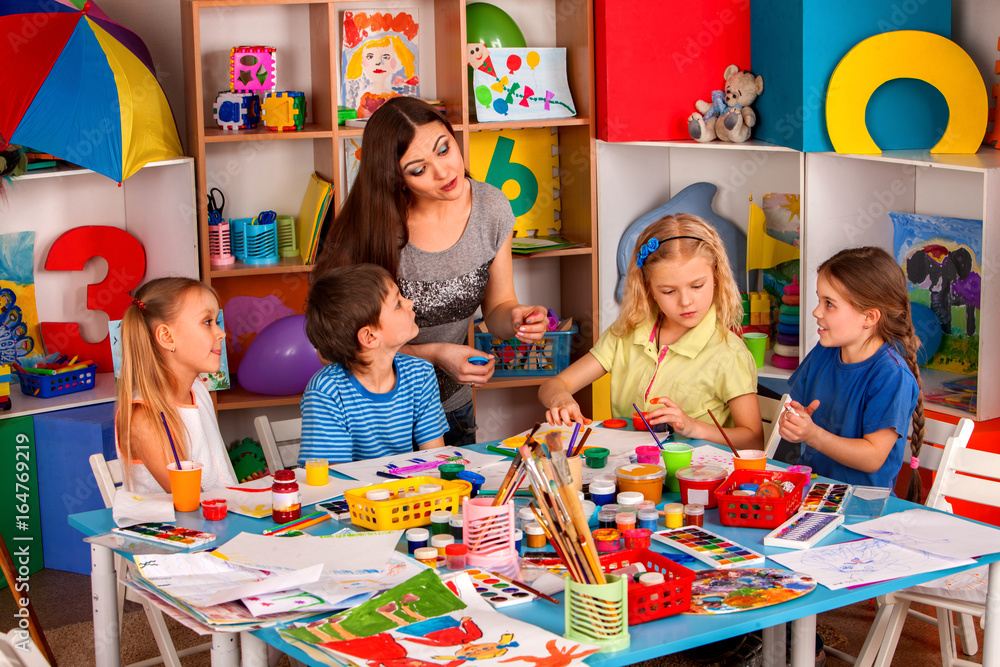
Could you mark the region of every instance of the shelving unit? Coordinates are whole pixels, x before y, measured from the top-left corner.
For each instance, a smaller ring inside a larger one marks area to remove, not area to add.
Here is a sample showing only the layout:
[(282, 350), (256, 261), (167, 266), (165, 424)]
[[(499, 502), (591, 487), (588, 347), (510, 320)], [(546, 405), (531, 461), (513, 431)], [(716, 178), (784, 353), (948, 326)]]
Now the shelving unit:
[[(465, 50), (466, 21), (465, 0), (426, 0), (373, 2), (297, 0), (182, 0), (181, 7), (189, 153), (195, 158), (202, 277), (219, 291), (223, 304), (232, 296), (273, 294), (294, 311), (301, 313), (310, 266), (292, 258), (270, 266), (232, 265), (216, 269), (209, 265), (206, 195), (210, 187), (220, 187), (227, 199), (224, 217), (250, 217), (266, 209), (297, 215), (306, 181), (313, 171), (335, 185), (334, 206), (339, 210), (345, 189), (344, 141), (362, 136), (362, 130), (335, 126), (340, 67), (341, 22), (343, 10), (418, 8), (421, 96), (442, 99), (469, 164), (469, 132), (513, 128), (556, 127), (560, 145), (562, 235), (585, 246), (516, 260), (515, 273), (557, 275), (557, 288), (545, 293), (555, 300), (533, 301), (531, 291), (517, 287), (521, 302), (544, 303), (576, 321), (582, 331), (574, 346), (574, 358), (590, 349), (599, 334), (597, 292), (595, 134), (594, 122), (593, 19), (591, 4), (552, 2), (552, 43), (531, 45), (566, 47), (569, 81), (578, 112), (576, 118), (515, 123), (477, 123), (469, 102)], [(211, 110), (217, 92), (227, 87), (229, 49), (239, 44), (265, 44), (278, 48), (278, 89), (305, 91), (309, 121), (302, 132), (226, 131), (215, 126)], [(217, 410), (239, 410), (298, 404), (298, 397), (259, 396), (238, 389), (218, 393)], [(499, 393), (535, 394), (526, 390), (545, 378), (503, 379), (491, 382), (486, 388), (489, 403), (522, 402), (520, 398)], [(514, 422), (537, 420), (537, 401), (532, 416), (513, 417)], [(231, 367), (240, 362), (230, 348)], [(579, 399), (589, 409), (589, 392)], [(499, 7), (524, 0), (500, 0)], [(506, 419), (505, 432), (514, 425)]]

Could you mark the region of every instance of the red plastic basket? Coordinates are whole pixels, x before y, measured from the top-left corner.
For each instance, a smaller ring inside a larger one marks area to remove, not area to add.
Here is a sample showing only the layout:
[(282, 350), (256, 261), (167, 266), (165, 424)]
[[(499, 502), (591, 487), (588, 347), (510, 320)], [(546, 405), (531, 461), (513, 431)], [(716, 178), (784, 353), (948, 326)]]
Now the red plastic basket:
[(602, 555), (600, 561), (605, 570), (610, 573), (634, 563), (642, 563), (648, 572), (659, 572), (664, 575), (665, 583), (647, 587), (631, 580), (628, 585), (628, 625), (634, 625), (681, 613), (689, 609), (692, 595), (691, 588), (695, 577), (695, 573), (660, 554), (647, 549), (633, 549)]
[[(795, 514), (802, 502), (804, 488), (809, 478), (806, 474), (767, 470), (763, 471), (737, 469), (714, 492), (718, 502), (719, 520), (723, 525), (739, 527), (774, 528), (780, 525)], [(769, 480), (781, 484), (786, 481), (794, 483), (794, 490), (780, 497), (736, 496), (731, 494), (742, 484), (747, 483), (759, 484)]]

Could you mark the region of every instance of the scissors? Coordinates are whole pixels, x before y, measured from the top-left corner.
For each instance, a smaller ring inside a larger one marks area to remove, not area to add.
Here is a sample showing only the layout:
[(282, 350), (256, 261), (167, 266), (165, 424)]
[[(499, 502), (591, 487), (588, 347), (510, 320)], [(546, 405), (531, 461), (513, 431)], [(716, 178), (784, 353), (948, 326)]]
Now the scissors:
[[(221, 223), (223, 219), (222, 214), (225, 203), (225, 198), (222, 192), (218, 188), (212, 187), (207, 195), (208, 201), (208, 221), (210, 225), (216, 225)], [(221, 203), (217, 202), (215, 192)]]

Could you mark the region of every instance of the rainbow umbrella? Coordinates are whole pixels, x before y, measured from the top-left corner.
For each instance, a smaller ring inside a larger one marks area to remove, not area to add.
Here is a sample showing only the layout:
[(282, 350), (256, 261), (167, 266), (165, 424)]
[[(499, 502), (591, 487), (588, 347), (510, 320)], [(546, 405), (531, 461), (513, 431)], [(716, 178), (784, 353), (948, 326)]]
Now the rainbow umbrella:
[(90, 0), (1, 0), (0, 11), (0, 87), (0, 145), (21, 144), (90, 169), (121, 183), (148, 162), (181, 156), (182, 151), (173, 114), (157, 80), (148, 50), (138, 36), (113, 21)]

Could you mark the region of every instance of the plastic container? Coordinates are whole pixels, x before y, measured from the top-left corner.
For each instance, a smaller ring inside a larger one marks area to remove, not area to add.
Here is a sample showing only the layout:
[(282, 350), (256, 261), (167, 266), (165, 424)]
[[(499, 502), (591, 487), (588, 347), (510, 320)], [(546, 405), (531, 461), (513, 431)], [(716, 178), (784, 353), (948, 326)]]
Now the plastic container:
[(451, 571), (464, 570), (467, 566), (467, 548), (465, 544), (453, 544), (446, 545), (445, 549), (446, 565), (447, 569)]
[(695, 503), (704, 505), (707, 510), (717, 506), (717, 501), (713, 492), (725, 481), (728, 473), (726, 469), (719, 466), (709, 465), (695, 465), (679, 469), (676, 474), (679, 484), (682, 504), (688, 504)]
[(665, 474), (665, 470), (662, 466), (653, 464), (625, 464), (617, 468), (616, 475), (620, 492), (640, 492), (646, 500), (650, 500), (657, 504), (661, 501)]
[(664, 506), (664, 523), (667, 528), (678, 528), (683, 526), (683, 505), (679, 503), (671, 503)]
[(547, 542), (544, 530), (540, 524), (536, 523), (526, 525), (523, 532), (524, 533), (526, 542), (528, 548), (537, 549), (544, 548)]
[(432, 484), (423, 484), (419, 486), (417, 490), (419, 494), (428, 494), (437, 493), (441, 491), (442, 489), (441, 485), (436, 483)]
[(704, 524), (704, 506), (700, 504), (689, 504), (684, 506), (683, 526), (693, 526), (702, 527)]
[(227, 516), (228, 510), (227, 501), (224, 499), (208, 499), (201, 502), (203, 516), (206, 520), (213, 521), (222, 520)]
[(616, 513), (622, 509), (618, 503), (610, 503), (602, 507), (602, 510), (607, 510), (612, 511)]
[(514, 544), (514, 507), (512, 501), (499, 506), (492, 506), (493, 498), (478, 497), (474, 499), (466, 499), (463, 506), (464, 528), (464, 542), (468, 548), (468, 565), (488, 568), (516, 561), (517, 553)]
[(636, 506), (636, 510), (640, 511), (644, 509), (656, 509), (656, 504), (651, 501), (647, 500), (641, 500)]
[(616, 500), (619, 506), (623, 509), (637, 509), (639, 503), (644, 501), (645, 499), (642, 493), (633, 491), (622, 491), (616, 495)]
[(600, 652), (617, 651), (627, 648), (630, 643), (628, 609), (628, 584), (626, 579), (613, 575), (606, 575), (607, 583), (603, 585), (577, 583), (567, 578), (565, 584), (565, 614), (564, 635), (567, 639), (601, 646)]
[(620, 533), (635, 528), (636, 522), (636, 514), (629, 512), (620, 512), (615, 515), (616, 528)]
[(569, 366), (572, 337), (579, 331), (575, 325), (565, 331), (552, 331), (544, 333), (540, 340), (532, 345), (512, 345), (510, 341), (498, 339), (488, 332), (476, 332), (474, 338), (475, 347), (482, 352), (496, 356), (494, 377), (531, 376), (539, 377), (556, 375)]
[(446, 547), (455, 543), (454, 538), (449, 534), (439, 534), (435, 535), (432, 535), (430, 541), (430, 546), (438, 550), (438, 555), (442, 557), (446, 556)]
[(616, 485), (617, 480), (613, 472), (608, 472), (604, 473), (599, 473), (592, 476), (591, 482), (606, 483)]
[(323, 458), (310, 458), (305, 461), (306, 479), (306, 484), (310, 486), (325, 486), (329, 481), (329, 468), (327, 459)]
[(515, 529), (514, 534), (514, 546), (516, 553), (520, 554), (521, 553), (523, 538), (523, 531), (519, 529)]
[(581, 504), (581, 508), (586, 519), (589, 523), (596, 511), (596, 505), (592, 501), (586, 500), (582, 500), (580, 504)]
[(611, 528), (600, 528), (592, 531), (592, 534), (597, 552), (602, 553), (610, 553), (620, 550), (620, 540), (621, 534), (617, 529)]
[(767, 458), (766, 452), (762, 450), (739, 450), (740, 457), (733, 457), (734, 469), (764, 470), (766, 468)]
[(652, 509), (640, 509), (637, 514), (637, 528), (647, 529), (652, 531), (656, 530), (659, 517), (659, 512), (654, 508)]
[(377, 488), (366, 491), (365, 496), (366, 500), (373, 501), (378, 501), (389, 500), (391, 497), (391, 492), (386, 489)]
[(659, 447), (648, 445), (644, 445), (634, 448), (638, 463), (651, 463), (656, 464), (662, 460)]
[(598, 512), (598, 527), (602, 529), (615, 528), (615, 518), (617, 513), (615, 510), (603, 509)]
[(628, 585), (627, 593), (628, 607), (628, 624), (634, 625), (684, 612), (690, 608), (691, 596), (691, 587), (695, 578), (695, 573), (660, 554), (646, 549), (633, 549), (599, 557), (601, 562), (609, 573), (636, 563), (641, 563), (649, 573), (661, 573), (666, 581), (660, 584), (645, 586), (638, 582)]
[(591, 469), (603, 469), (606, 465), (610, 452), (607, 448), (599, 447), (589, 447), (584, 449), (582, 455), (585, 461), (586, 466)]
[(431, 533), (433, 536), (442, 535), (450, 535), (450, 521), (453, 514), (450, 512), (442, 510), (431, 512), (430, 518), (431, 524)]
[(637, 580), (641, 585), (649, 587), (664, 584), (666, 579), (663, 574), (658, 572), (645, 572), (640, 574)]
[[(714, 491), (713, 500), (719, 506), (719, 522), (727, 526), (766, 528), (775, 528), (783, 523), (797, 512), (802, 502), (805, 487), (809, 481), (809, 477), (801, 473), (790, 473), (783, 471), (736, 470)], [(731, 494), (743, 484), (748, 483), (763, 485), (768, 482), (774, 482), (780, 485), (787, 481), (793, 485), (793, 490), (779, 497), (738, 496)]]
[[(438, 470), (442, 480), (452, 481), (456, 479), (459, 473), (463, 472), (465, 468), (463, 464), (451, 463), (446, 463), (438, 466)], [(471, 483), (470, 485), (470, 495), (471, 493)]]
[(416, 549), (428, 546), (428, 542), (430, 538), (430, 532), (424, 528), (412, 528), (405, 531), (405, 535), (407, 542), (407, 547), (409, 555), (414, 555)]
[(465, 481), (471, 484), (472, 488), (471, 487), (470, 497), (476, 497), (482, 485), (485, 481), (485, 476), (468, 470), (464, 470), (458, 473), (457, 478)]
[(273, 474), (272, 494), (272, 518), (275, 523), (283, 524), (299, 519), (301, 515), (301, 507), (299, 497), (299, 487), (293, 470), (278, 470)]
[(21, 392), (26, 395), (42, 398), (47, 398), (69, 394), (94, 388), (96, 377), (97, 365), (94, 364), (80, 369), (49, 375), (38, 375), (16, 371), (19, 381)]
[(459, 542), (463, 541), (463, 517), (459, 515), (452, 515), (449, 521), (449, 533)]
[(523, 507), (517, 511), (517, 527), (523, 530), (526, 525), (537, 522), (537, 519), (530, 507)]
[(420, 562), (433, 568), (437, 567), (438, 550), (432, 547), (419, 547), (414, 553), (414, 558)]
[(648, 529), (636, 528), (627, 530), (622, 532), (623, 546), (626, 549), (648, 549), (651, 545), (651, 537), (652, 531)]
[[(376, 486), (390, 490), (393, 498), (383, 501), (368, 501), (363, 492), (374, 487), (346, 490), (344, 495), (351, 513), (351, 521), (357, 526), (377, 530), (398, 530), (430, 524), (430, 514), (439, 509), (454, 514), (460, 512), (462, 499), (467, 498), (471, 490), (469, 483), (461, 480), (448, 481), (422, 476), (390, 481)], [(437, 483), (442, 487), (440, 492), (418, 495), (419, 486), (430, 483)], [(406, 493), (413, 493), (408, 497), (402, 497)]]
[[(648, 430), (639, 413), (633, 412), (631, 417), (632, 421), (633, 429), (640, 432), (647, 432)], [(651, 425), (653, 432), (658, 433), (672, 433), (672, 428), (666, 423)], [(641, 412), (642, 416), (648, 418), (649, 412)]]

